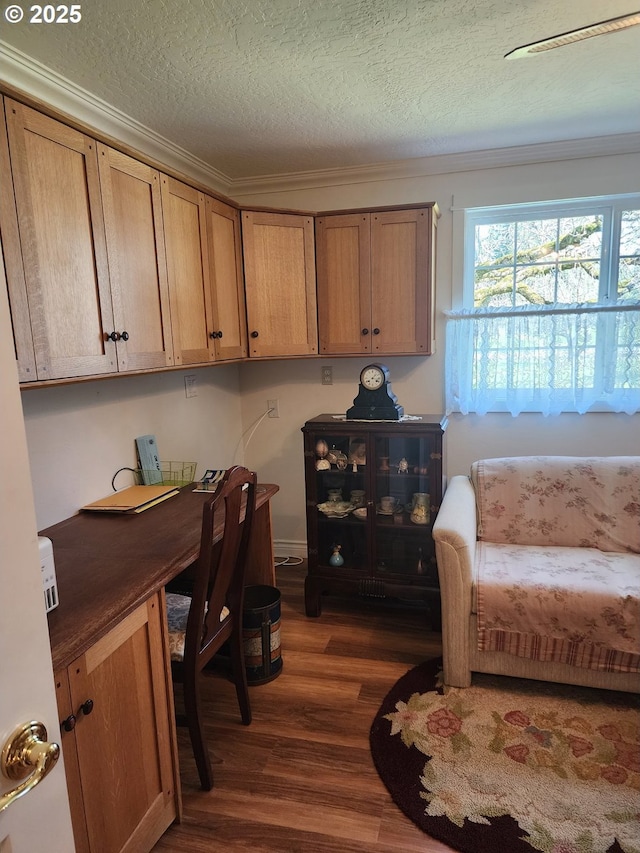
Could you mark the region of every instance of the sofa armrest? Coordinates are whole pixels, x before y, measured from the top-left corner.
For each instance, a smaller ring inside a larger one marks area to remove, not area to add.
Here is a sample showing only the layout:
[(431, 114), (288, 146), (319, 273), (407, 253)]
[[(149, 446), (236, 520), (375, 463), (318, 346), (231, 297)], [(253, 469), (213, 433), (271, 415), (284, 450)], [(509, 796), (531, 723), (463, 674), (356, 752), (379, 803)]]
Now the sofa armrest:
[(466, 547), (470, 552), (472, 561), (477, 537), (477, 521), (475, 493), (469, 477), (462, 475), (452, 477), (446, 490), (437, 516), (433, 526), (433, 537), (436, 542), (449, 543), (457, 552)]
[(441, 597), (442, 617), (443, 665), (445, 684), (464, 687), (471, 683), (471, 676), (469, 652), (469, 628), (472, 603), (472, 590), (477, 529), (475, 492), (468, 477), (460, 475), (452, 478), (446, 491), (433, 528)]

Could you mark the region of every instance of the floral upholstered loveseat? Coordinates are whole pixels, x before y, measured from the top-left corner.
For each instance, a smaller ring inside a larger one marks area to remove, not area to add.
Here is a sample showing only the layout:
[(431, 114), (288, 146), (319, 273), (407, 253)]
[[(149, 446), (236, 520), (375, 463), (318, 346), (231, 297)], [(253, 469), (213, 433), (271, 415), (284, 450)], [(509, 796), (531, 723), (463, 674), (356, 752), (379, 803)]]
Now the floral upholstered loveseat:
[(486, 459), (473, 463), (470, 476), (454, 476), (449, 483), (433, 529), (442, 600), (443, 664), (445, 684), (461, 687), (469, 686), (473, 671), (509, 675), (634, 692), (640, 690), (640, 457), (575, 457), (541, 456)]

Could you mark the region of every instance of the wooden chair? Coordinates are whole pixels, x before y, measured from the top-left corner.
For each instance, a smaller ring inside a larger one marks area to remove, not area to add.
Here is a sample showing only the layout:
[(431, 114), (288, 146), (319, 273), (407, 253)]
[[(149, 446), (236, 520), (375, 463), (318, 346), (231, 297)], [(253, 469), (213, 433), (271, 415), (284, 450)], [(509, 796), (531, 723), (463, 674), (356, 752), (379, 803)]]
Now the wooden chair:
[(225, 643), (229, 642), (232, 675), (243, 722), (246, 726), (252, 721), (243, 650), (242, 623), (245, 565), (255, 503), (256, 474), (239, 465), (228, 470), (211, 498), (206, 499), (203, 510), (201, 541), (191, 596), (167, 592), (167, 609), (173, 680), (183, 684), (186, 719), (202, 789), (209, 790), (214, 786), (211, 764), (205, 738), (200, 700), (200, 680), (203, 669)]

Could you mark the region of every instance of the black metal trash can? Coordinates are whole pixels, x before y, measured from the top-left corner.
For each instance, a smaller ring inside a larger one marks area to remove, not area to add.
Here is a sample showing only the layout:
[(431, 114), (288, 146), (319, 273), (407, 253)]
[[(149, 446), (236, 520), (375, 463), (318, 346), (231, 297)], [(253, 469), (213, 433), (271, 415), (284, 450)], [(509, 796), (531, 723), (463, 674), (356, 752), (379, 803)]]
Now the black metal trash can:
[(277, 677), (282, 669), (281, 640), (280, 636), (281, 614), (281, 595), (277, 588), (265, 585), (248, 586), (244, 592), (243, 623), (243, 641), (247, 679), (248, 684), (255, 685), (266, 683)]

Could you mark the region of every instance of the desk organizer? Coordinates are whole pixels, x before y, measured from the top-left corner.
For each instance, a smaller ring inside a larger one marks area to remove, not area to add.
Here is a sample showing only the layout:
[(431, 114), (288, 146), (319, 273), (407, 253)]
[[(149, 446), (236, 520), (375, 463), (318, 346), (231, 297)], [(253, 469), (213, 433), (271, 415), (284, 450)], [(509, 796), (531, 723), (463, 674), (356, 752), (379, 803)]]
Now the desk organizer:
[(159, 470), (154, 469), (148, 471), (144, 469), (136, 469), (135, 473), (137, 484), (159, 484), (179, 486), (183, 486), (192, 483), (194, 480), (197, 463), (172, 461), (161, 461)]

